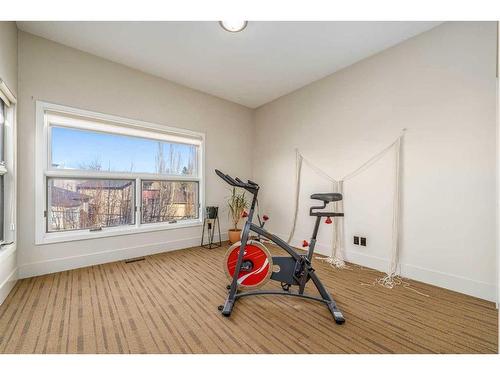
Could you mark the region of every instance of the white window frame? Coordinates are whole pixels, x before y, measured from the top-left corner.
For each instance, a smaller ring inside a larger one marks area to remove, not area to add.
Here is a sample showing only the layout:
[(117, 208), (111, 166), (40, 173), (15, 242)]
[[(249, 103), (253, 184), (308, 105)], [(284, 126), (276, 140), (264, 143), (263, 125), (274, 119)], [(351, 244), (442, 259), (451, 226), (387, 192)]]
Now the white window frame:
[[(35, 244), (44, 244), (125, 235), (155, 231), (175, 229), (197, 226), (201, 226), (205, 203), (205, 177), (204, 159), (205, 137), (204, 133), (115, 116), (36, 100), (36, 121), (35, 212)], [(158, 140), (196, 144), (199, 148), (197, 164), (198, 176), (185, 176), (148, 173), (136, 173), (59, 169), (51, 167), (50, 134), (49, 116), (52, 122), (61, 126), (84, 130), (94, 131), (153, 139)], [(45, 212), (47, 208), (47, 181), (48, 177), (72, 178), (135, 179), (135, 223), (130, 225), (104, 228), (98, 231), (82, 230), (55, 232), (47, 232)], [(141, 224), (142, 202), (141, 195), (141, 180), (158, 180), (195, 181), (199, 183), (198, 202), (198, 219), (184, 220), (174, 223), (153, 223)], [(66, 120), (71, 117), (71, 121)]]
[(9, 102), (10, 106), (4, 105), (4, 113), (5, 117), (4, 128), (4, 152), (5, 166), (8, 172), (4, 174), (4, 244), (0, 249), (0, 256), (15, 251), (17, 239), (16, 235), (17, 195), (16, 183), (17, 163), (17, 143), (16, 139), (17, 134), (16, 123), (16, 106), (15, 102)]

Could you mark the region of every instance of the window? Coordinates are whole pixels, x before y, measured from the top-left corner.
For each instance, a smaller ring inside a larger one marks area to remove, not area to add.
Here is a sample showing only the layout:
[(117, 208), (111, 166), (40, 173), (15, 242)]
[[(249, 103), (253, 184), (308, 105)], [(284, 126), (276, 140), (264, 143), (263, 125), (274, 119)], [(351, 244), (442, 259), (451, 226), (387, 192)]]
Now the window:
[(7, 172), (4, 159), (4, 124), (5, 120), (4, 109), (4, 102), (0, 98), (0, 171), (0, 231), (0, 243), (4, 243), (4, 216), (5, 212), (4, 207), (4, 174)]
[(142, 223), (171, 222), (188, 219), (197, 219), (199, 214), (197, 207), (198, 196), (198, 183), (190, 181), (150, 181), (144, 180), (142, 183), (141, 193), (142, 201)]
[(94, 230), (99, 230), (103, 228), (124, 225), (131, 225), (135, 223), (134, 213), (135, 209), (134, 194), (135, 180), (86, 179), (74, 179), (48, 178), (48, 207), (47, 232), (87, 229)]
[(53, 126), (51, 130), (51, 167), (57, 169), (96, 170), (104, 170), (110, 172), (135, 172), (168, 175), (174, 175), (197, 176), (197, 149), (195, 145), (167, 142), (150, 139), (112, 134)]
[(37, 102), (37, 199), (37, 243), (45, 243), (167, 229), (200, 224), (203, 193), (203, 134), (199, 133), (75, 109), (47, 103)]
[(4, 82), (0, 78), (0, 251), (4, 247), (14, 249), (16, 237), (15, 233), (16, 211), (16, 185), (15, 169), (16, 146), (15, 129), (14, 125), (15, 121), (15, 108), (16, 100)]

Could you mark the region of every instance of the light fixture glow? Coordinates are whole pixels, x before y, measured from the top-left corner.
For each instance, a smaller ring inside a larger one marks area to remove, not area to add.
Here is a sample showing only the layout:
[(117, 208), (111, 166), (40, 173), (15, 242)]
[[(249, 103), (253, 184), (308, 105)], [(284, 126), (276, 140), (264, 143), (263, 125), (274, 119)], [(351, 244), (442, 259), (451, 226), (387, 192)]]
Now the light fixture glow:
[(220, 26), (225, 30), (229, 32), (240, 32), (246, 28), (248, 22), (246, 21), (236, 20), (233, 20), (229, 21), (219, 21)]

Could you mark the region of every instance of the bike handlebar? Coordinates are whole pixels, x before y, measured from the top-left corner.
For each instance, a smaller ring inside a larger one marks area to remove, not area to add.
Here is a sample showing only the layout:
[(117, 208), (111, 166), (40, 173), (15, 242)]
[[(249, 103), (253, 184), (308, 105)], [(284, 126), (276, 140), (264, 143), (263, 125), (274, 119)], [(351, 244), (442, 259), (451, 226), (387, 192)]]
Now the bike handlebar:
[(257, 184), (249, 180), (248, 181), (247, 183), (244, 182), (237, 177), (233, 178), (217, 169), (215, 169), (216, 174), (227, 183), (232, 186), (243, 188), (252, 192), (256, 192), (254, 191), (259, 188)]

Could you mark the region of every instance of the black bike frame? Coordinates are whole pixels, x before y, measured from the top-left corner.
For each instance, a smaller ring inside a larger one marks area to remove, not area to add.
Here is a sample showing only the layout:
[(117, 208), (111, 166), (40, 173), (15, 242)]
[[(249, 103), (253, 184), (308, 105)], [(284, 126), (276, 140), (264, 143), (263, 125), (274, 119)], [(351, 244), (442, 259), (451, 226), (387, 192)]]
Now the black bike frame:
[[(253, 185), (246, 189), (253, 194), (253, 198), (242, 234), (240, 247), (236, 267), (229, 290), (229, 293), (225, 303), (222, 308), (222, 315), (229, 316), (237, 299), (242, 297), (254, 295), (269, 295), (273, 294), (294, 296), (319, 301), (326, 304), (333, 316), (336, 322), (340, 324), (345, 321), (342, 314), (338, 309), (335, 302), (330, 295), (316, 274), (311, 266), (311, 261), (314, 251), (317, 236), (321, 218), (328, 216), (343, 216), (343, 214), (317, 212), (312, 216), (316, 216), (316, 221), (307, 256), (300, 255), (297, 251), (284, 241), (275, 235), (270, 233), (261, 227), (253, 223), (253, 219), (255, 208), (257, 203), (258, 185)], [(303, 276), (300, 281), (298, 293), (276, 290), (259, 290), (255, 291), (238, 293), (238, 276), (243, 262), (244, 250), (248, 241), (250, 232), (254, 232), (263, 237), (271, 241), (284, 250), (297, 262), (305, 262), (305, 271)], [(304, 294), (305, 285), (310, 278), (316, 287), (321, 297), (315, 297)], [(326, 208), (326, 202), (323, 207), (312, 207), (311, 212), (315, 208)], [(238, 179), (236, 179), (238, 183), (243, 183)]]

